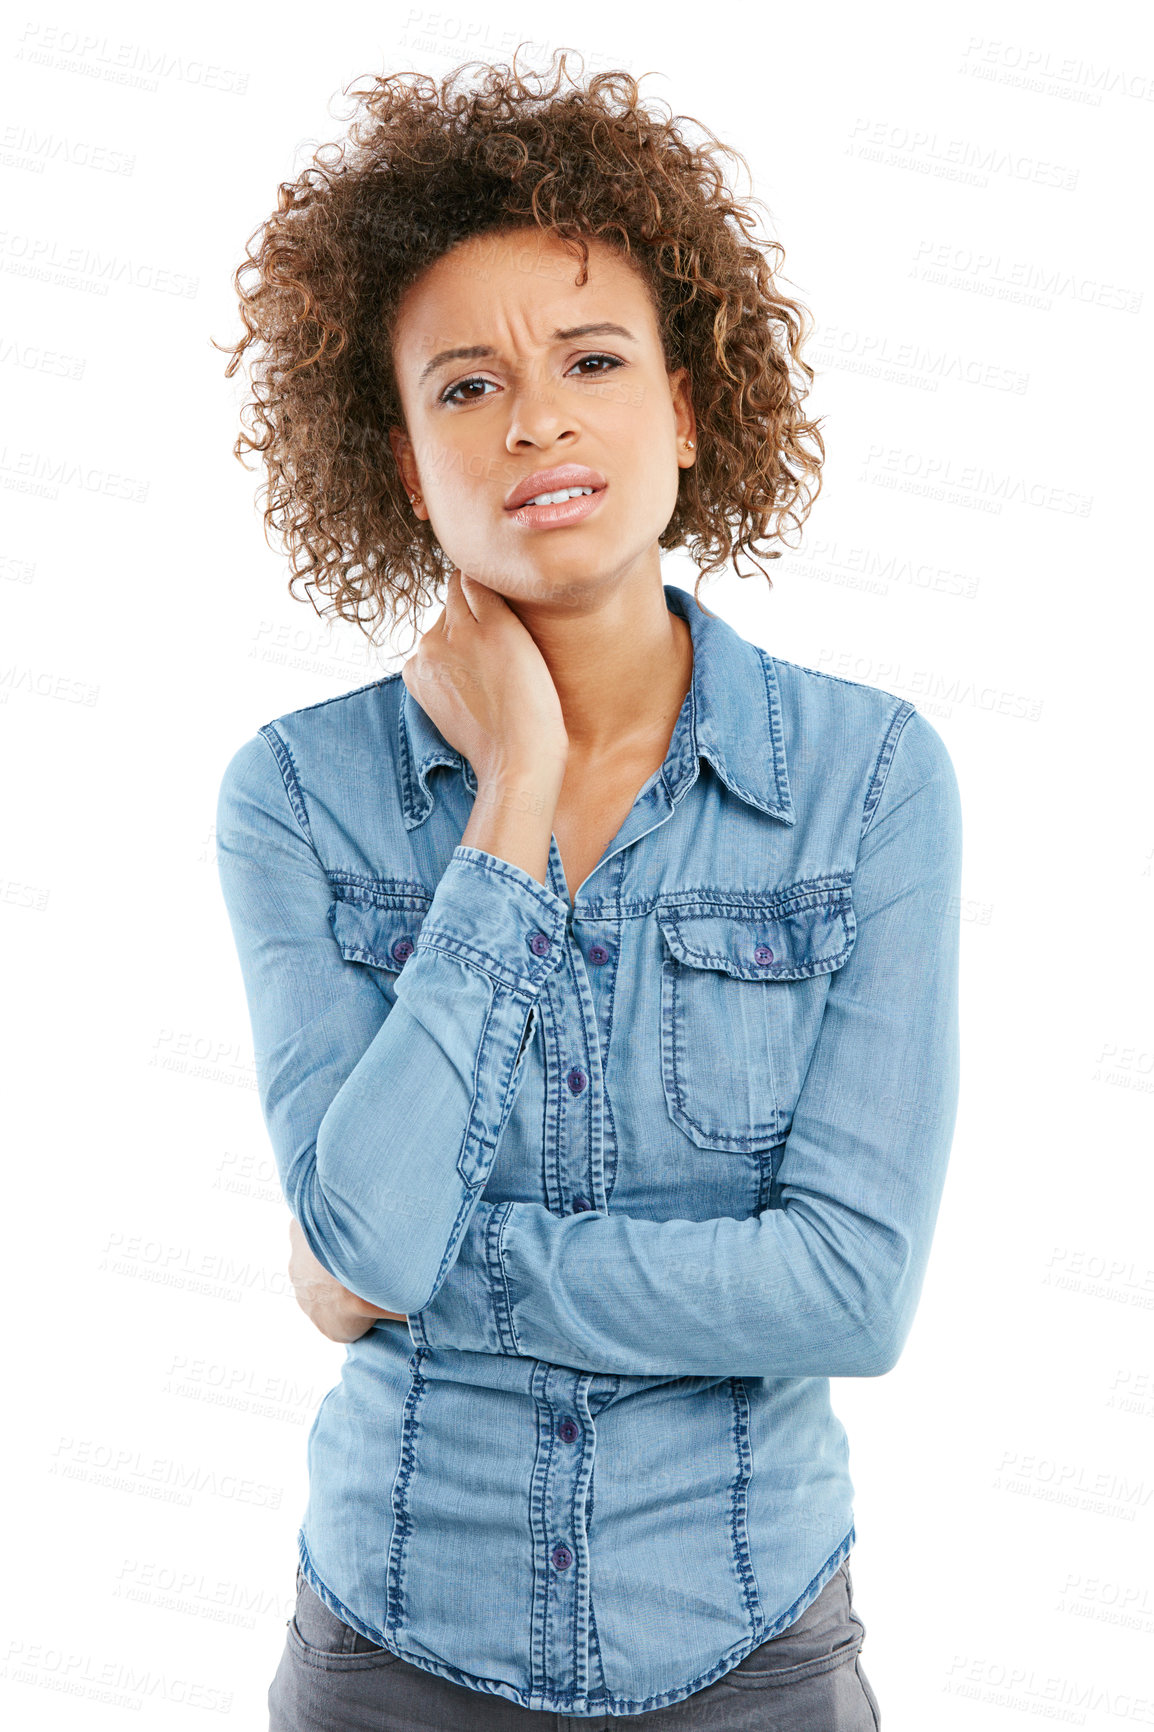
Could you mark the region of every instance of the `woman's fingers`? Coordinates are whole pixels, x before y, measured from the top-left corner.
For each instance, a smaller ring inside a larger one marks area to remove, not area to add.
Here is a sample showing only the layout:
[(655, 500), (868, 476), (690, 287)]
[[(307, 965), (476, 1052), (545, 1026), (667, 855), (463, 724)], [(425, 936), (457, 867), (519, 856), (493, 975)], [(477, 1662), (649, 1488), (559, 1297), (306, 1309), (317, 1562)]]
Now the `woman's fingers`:
[(449, 625), (472, 622), (482, 624), (497, 611), (510, 611), (503, 597), (476, 579), (455, 567), (448, 580), (446, 607)]
[(419, 703), (421, 678), (438, 643), (443, 642), (446, 636), (448, 609), (446, 605), (432, 626), (422, 634), (412, 654), (403, 664), (401, 670), (403, 682), (410, 693)]
[(470, 602), (463, 579), (463, 575), (459, 568), (454, 568), (449, 577), (446, 593), (446, 618), (448, 626), (460, 625), (467, 620), (476, 621), (479, 616)]
[(454, 567), (447, 582), (444, 612), (436, 627), (422, 636), (415, 654), (402, 668), (405, 686), (450, 744), (468, 761), (481, 782), (505, 764), (563, 763), (568, 747), (561, 706), (549, 670), (529, 630), (503, 595)]

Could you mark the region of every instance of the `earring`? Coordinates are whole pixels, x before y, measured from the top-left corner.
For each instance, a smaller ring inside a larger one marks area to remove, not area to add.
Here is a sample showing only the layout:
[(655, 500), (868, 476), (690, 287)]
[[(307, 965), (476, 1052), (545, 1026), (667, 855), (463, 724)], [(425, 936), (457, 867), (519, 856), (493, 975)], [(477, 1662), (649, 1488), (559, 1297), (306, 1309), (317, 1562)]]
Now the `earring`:
[(687, 446), (690, 450), (695, 449), (695, 443), (691, 440), (687, 440)]

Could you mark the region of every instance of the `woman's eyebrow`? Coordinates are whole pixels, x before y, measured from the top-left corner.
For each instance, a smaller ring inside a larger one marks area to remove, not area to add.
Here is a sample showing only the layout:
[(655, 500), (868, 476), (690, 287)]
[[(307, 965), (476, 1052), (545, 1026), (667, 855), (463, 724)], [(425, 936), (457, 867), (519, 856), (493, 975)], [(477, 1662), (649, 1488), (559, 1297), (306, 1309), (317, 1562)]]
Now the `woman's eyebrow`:
[[(584, 336), (597, 335), (622, 337), (631, 342), (638, 341), (625, 327), (609, 322), (599, 322), (556, 330), (552, 333), (551, 340), (557, 342), (572, 340)], [(439, 367), (453, 361), (489, 358), (497, 352), (489, 346), (476, 345), (441, 351), (425, 365), (420, 377), (422, 381)]]

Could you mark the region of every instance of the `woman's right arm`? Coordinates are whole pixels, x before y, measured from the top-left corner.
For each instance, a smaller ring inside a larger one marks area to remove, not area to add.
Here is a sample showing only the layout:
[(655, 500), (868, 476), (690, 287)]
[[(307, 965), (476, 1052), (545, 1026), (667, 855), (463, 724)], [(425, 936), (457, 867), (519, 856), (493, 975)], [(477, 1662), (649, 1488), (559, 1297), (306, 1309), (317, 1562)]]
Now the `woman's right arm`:
[(437, 725), (475, 767), (479, 792), (464, 838), (451, 855), (389, 1005), (364, 968), (345, 959), (329, 921), (334, 892), (316, 848), (288, 748), (272, 723), (237, 750), (222, 776), (217, 809), (217, 867), (244, 981), (254, 1046), (259, 1097), (286, 1200), (314, 1257), (344, 1286), (374, 1306), (408, 1315), (428, 1305), (454, 1262), (521, 1083), (522, 1044), (541, 986), (563, 959), (569, 904), (541, 882), (567, 750), (555, 691), (535, 643), (505, 602), (491, 590), (469, 601), (455, 573), (443, 615), (402, 672), (409, 690), (436, 692)]
[(286, 1200), (314, 1255), (342, 1284), (374, 1305), (408, 1314), (427, 1306), (451, 1265), (489, 1171), (521, 1081), (519, 1057), (538, 991), (563, 957), (568, 904), (522, 868), (470, 845), (458, 844), (436, 889), (413, 950), (397, 978), (392, 1008), (364, 968), (345, 959), (328, 919), (334, 892), (282, 773), (288, 753), (271, 723), (238, 750), (224, 771), (217, 806), (217, 855), (221, 886), (240, 962), (252, 1031), (260, 1102)]

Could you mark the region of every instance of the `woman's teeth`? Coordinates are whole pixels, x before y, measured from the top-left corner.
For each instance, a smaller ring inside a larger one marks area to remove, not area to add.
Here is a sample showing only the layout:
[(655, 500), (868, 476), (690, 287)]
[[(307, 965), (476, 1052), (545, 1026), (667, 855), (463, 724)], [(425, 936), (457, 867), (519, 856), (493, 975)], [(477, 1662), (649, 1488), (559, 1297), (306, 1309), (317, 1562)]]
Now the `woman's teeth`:
[(525, 502), (526, 505), (547, 505), (562, 502), (573, 497), (590, 494), (595, 490), (591, 487), (576, 487), (549, 493), (543, 493)]

